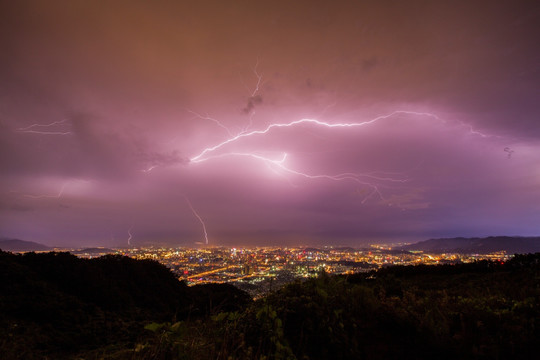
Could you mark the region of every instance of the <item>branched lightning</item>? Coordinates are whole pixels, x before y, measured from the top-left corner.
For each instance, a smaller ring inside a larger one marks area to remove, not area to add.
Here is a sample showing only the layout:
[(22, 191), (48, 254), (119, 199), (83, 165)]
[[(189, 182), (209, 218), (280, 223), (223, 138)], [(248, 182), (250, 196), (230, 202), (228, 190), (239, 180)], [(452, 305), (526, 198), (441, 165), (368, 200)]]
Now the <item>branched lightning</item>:
[(359, 127), (369, 125), (382, 120), (387, 119), (398, 114), (407, 114), (412, 115), (427, 116), (439, 119), (435, 114), (427, 113), (404, 111), (395, 111), (390, 114), (383, 115), (367, 121), (351, 123), (330, 123), (313, 119), (302, 119), (293, 121), (286, 123), (272, 123), (262, 130), (256, 130), (248, 132), (243, 132), (235, 136), (233, 136), (222, 142), (214, 146), (206, 148), (200, 153), (190, 159), (190, 162), (195, 163), (200, 162), (205, 160), (204, 156), (207, 154), (217, 150), (230, 143), (232, 143), (242, 138), (267, 133), (274, 128), (290, 127), (301, 124), (310, 124), (318, 126), (323, 126), (328, 128)]
[(147, 173), (151, 172), (154, 168), (158, 167), (157, 165), (153, 165), (151, 166), (146, 169), (142, 169), (141, 172)]
[(209, 116), (208, 114), (205, 116), (202, 115), (195, 112), (191, 110), (186, 110), (190, 113), (194, 115), (198, 118), (211, 121), (215, 123), (220, 127), (224, 129), (228, 134), (230, 136), (234, 136), (230, 129), (224, 125), (218, 120)]
[(253, 116), (255, 115), (255, 111), (254, 111), (249, 114), (249, 121), (247, 125), (243, 127), (242, 131), (239, 133), (246, 133), (250, 129), (253, 124)]
[(493, 135), (485, 134), (476, 130), (470, 125), (460, 121), (461, 125), (468, 128), (470, 134), (476, 135), (481, 137), (484, 138), (497, 137), (499, 136)]
[(349, 172), (338, 174), (309, 174), (289, 167), (284, 164), (287, 157), (286, 153), (279, 159), (273, 159), (254, 152), (232, 152), (213, 155), (211, 154), (229, 144), (251, 136), (262, 135), (269, 133), (272, 129), (277, 128), (293, 127), (297, 125), (304, 124), (329, 128), (337, 128), (360, 127), (369, 125), (379, 121), (387, 119), (399, 114), (423, 116), (429, 117), (440, 120), (438, 116), (431, 113), (407, 111), (395, 111), (387, 115), (382, 115), (367, 121), (346, 123), (330, 123), (314, 119), (301, 119), (285, 123), (272, 123), (262, 130), (244, 131), (221, 142), (213, 146), (205, 148), (197, 155), (190, 159), (190, 163), (200, 163), (212, 159), (221, 158), (231, 156), (238, 156), (249, 157), (263, 162), (273, 171), (277, 173), (286, 173), (314, 180), (319, 179), (324, 179), (336, 181), (353, 181), (359, 184), (370, 187), (373, 190), (361, 201), (364, 203), (374, 195), (378, 195), (381, 200), (385, 200), (378, 186), (372, 181), (387, 182), (398, 182), (402, 183), (409, 180), (402, 177), (398, 178), (387, 176), (378, 176), (373, 173), (355, 173)]
[[(379, 188), (384, 183), (404, 183), (410, 180), (403, 174), (375, 172), (365, 173), (346, 172), (337, 174), (317, 173), (309, 173), (287, 165), (288, 154), (283, 152), (282, 155), (269, 155), (261, 151), (232, 152), (227, 150), (227, 145), (241, 141), (245, 138), (263, 136), (278, 128), (292, 128), (301, 125), (331, 129), (336, 128), (358, 128), (371, 125), (399, 115), (411, 115), (425, 117), (445, 122), (436, 115), (426, 112), (399, 110), (364, 121), (344, 122), (330, 122), (309, 118), (304, 118), (287, 122), (278, 122), (272, 123), (261, 129), (251, 130), (253, 123), (255, 100), (258, 100), (264, 76), (258, 70), (259, 60), (252, 69), (257, 81), (254, 88), (246, 88), (250, 96), (247, 107), (242, 111), (249, 115), (249, 123), (237, 133), (218, 120), (208, 114), (204, 115), (188, 110), (192, 114), (202, 120), (211, 121), (226, 131), (228, 137), (222, 141), (202, 149), (199, 153), (189, 158), (190, 164), (196, 164), (211, 160), (229, 157), (239, 157), (250, 158), (263, 163), (273, 172), (284, 177), (293, 185), (289, 178), (283, 175), (288, 174), (312, 180), (350, 181), (367, 188), (361, 193), (364, 199), (360, 202), (364, 203), (375, 196), (384, 201), (384, 197)], [(205, 223), (186, 196), (184, 196), (192, 212), (202, 225), (206, 244), (208, 244), (208, 236)], [(462, 124), (467, 126), (471, 134), (486, 137), (490, 136), (475, 130), (467, 124)], [(150, 167), (146, 172), (151, 171), (153, 167)]]
[(194, 208), (189, 199), (184, 194), (184, 197), (192, 212), (197, 219), (198, 219), (202, 226), (205, 239), (205, 244), (208, 245), (208, 235), (207, 231), (206, 226), (202, 218)]
[(362, 203), (363, 203), (376, 194), (382, 199), (384, 199), (377, 186), (369, 182), (362, 180), (362, 178), (366, 178), (374, 180), (383, 181), (405, 183), (408, 179), (401, 179), (377, 176), (372, 173), (371, 174), (353, 173), (350, 172), (333, 175), (322, 174), (316, 175), (309, 174), (289, 168), (284, 163), (288, 156), (285, 152), (281, 159), (273, 159), (260, 155), (252, 153), (245, 153), (233, 152), (212, 156), (200, 161), (200, 162), (213, 159), (234, 156), (249, 157), (263, 162), (273, 171), (278, 174), (279, 174), (278, 170), (295, 175), (314, 180), (317, 179), (324, 179), (338, 181), (343, 181), (348, 180), (353, 181), (361, 185), (369, 186), (372, 190), (363, 200)]
[(253, 118), (255, 114), (254, 105), (253, 101), (257, 102), (261, 102), (262, 98), (258, 95), (260, 88), (262, 84), (263, 74), (258, 72), (259, 58), (256, 63), (252, 70), (254, 75), (258, 79), (253, 90), (250, 90), (249, 87), (245, 85), (247, 90), (250, 95), (248, 100), (248, 104), (244, 110), (249, 116), (249, 120), (247, 124), (242, 129), (240, 133), (245, 133), (250, 129), (253, 124)]
[(262, 77), (263, 75), (258, 73), (257, 69), (259, 62), (258, 58), (257, 61), (253, 69), (253, 72), (257, 78), (257, 83), (254, 89), (251, 93), (251, 97), (252, 97), (256, 96), (259, 91), (260, 85), (261, 85)]
[(72, 133), (71, 131), (57, 131), (41, 130), (66, 123), (67, 120), (60, 121), (56, 121), (48, 124), (39, 124), (35, 123), (26, 127), (14, 129), (18, 132), (28, 133), (32, 133), (44, 135), (68, 135)]
[(57, 193), (59, 194), (47, 195), (48, 194), (42, 195), (24, 194), (23, 196), (30, 198), (36, 199), (47, 198), (58, 198), (62, 197), (64, 190), (68, 183), (64, 183), (59, 192)]

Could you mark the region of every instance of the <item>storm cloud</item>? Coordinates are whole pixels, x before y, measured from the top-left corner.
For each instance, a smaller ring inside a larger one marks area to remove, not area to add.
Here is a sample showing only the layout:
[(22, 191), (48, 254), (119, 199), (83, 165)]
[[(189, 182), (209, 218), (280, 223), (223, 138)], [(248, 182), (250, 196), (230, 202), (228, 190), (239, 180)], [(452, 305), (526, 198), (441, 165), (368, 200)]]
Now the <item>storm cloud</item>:
[(185, 201), (186, 197), (205, 222), (212, 245), (302, 243), (361, 245), (373, 241), (392, 242), (449, 236), (538, 235), (540, 205), (539, 46), (540, 5), (533, 1), (378, 2), (356, 1), (191, 2), (114, 0), (107, 3), (62, 1), (3, 2), (0, 6), (0, 172), (0, 235), (58, 245), (125, 245), (130, 228), (134, 243), (165, 243), (190, 246), (203, 240), (200, 224)]

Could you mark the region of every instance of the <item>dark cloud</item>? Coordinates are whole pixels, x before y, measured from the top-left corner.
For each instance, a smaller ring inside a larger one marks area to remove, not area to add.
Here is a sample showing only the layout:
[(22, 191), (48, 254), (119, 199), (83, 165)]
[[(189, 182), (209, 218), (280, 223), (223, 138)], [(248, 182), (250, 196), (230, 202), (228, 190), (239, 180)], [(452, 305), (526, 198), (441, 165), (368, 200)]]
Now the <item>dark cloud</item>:
[(154, 152), (146, 153), (140, 153), (137, 157), (145, 164), (151, 167), (164, 166), (171, 166), (180, 164), (181, 165), (185, 165), (189, 163), (189, 159), (179, 155), (178, 151), (173, 151), (170, 153), (158, 153)]
[(378, 64), (378, 59), (374, 57), (370, 58), (369, 58), (362, 60), (361, 64), (364, 71), (370, 71), (375, 68)]
[(508, 147), (505, 147), (504, 149), (505, 150), (503, 151), (507, 153), (507, 157), (510, 159), (511, 157), (514, 152), (515, 151)]
[(256, 95), (248, 98), (248, 101), (246, 107), (242, 109), (242, 113), (247, 114), (249, 114), (254, 110), (255, 106), (262, 104), (263, 100), (262, 96), (258, 95)]

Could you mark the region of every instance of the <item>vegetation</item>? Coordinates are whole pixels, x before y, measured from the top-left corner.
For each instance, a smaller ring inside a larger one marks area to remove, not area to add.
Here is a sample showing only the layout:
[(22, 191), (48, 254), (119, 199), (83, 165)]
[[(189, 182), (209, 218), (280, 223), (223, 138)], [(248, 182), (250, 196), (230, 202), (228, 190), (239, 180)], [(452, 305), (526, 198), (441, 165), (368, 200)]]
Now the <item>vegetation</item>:
[(114, 255), (94, 260), (80, 260), (69, 254), (19, 255), (0, 253), (0, 264), (3, 276), (0, 303), (2, 309), (0, 351), (9, 358), (76, 357), (90, 359), (105, 358), (128, 359), (405, 359), (444, 358), (489, 359), (524, 358), (535, 351), (540, 338), (540, 255), (518, 255), (506, 263), (482, 261), (471, 264), (432, 266), (398, 266), (350, 276), (330, 276), (324, 273), (305, 282), (295, 282), (261, 300), (252, 303), (244, 293), (226, 285), (198, 287), (188, 287), (177, 281), (167, 269), (154, 262), (132, 260)]
[(124, 256), (110, 255), (94, 259), (81, 259), (71, 254), (54, 252), (42, 254), (28, 253), (22, 256), (0, 251), (0, 353), (2, 358), (41, 359), (47, 356), (54, 358), (71, 358), (78, 354), (96, 354), (123, 353), (136, 346), (139, 338), (145, 334), (144, 325), (152, 321), (161, 322), (183, 320), (207, 316), (212, 312), (223, 310), (232, 311), (243, 309), (251, 300), (245, 293), (230, 285), (209, 285), (191, 288), (179, 281), (167, 268), (155, 261), (147, 260), (135, 260)]

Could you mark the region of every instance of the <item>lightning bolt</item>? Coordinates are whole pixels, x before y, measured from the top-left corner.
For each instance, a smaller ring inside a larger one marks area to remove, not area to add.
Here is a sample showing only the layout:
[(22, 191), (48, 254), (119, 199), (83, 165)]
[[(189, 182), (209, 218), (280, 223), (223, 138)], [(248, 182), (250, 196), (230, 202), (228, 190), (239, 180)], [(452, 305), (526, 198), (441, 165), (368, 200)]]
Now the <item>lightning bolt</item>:
[(301, 119), (285, 123), (272, 123), (262, 130), (245, 131), (230, 137), (216, 145), (205, 148), (197, 155), (190, 158), (190, 163), (195, 164), (214, 159), (233, 156), (248, 157), (265, 163), (270, 169), (276, 173), (286, 173), (314, 180), (319, 179), (323, 179), (335, 181), (352, 181), (372, 189), (363, 199), (361, 203), (364, 203), (373, 196), (376, 195), (384, 202), (384, 198), (378, 185), (373, 182), (396, 182), (403, 183), (409, 180), (402, 177), (398, 178), (389, 176), (379, 176), (374, 173), (355, 173), (349, 172), (338, 174), (311, 174), (288, 167), (285, 163), (288, 156), (285, 152), (280, 159), (273, 159), (259, 154), (255, 152), (235, 152), (213, 155), (213, 153), (229, 144), (236, 142), (243, 138), (268, 134), (273, 128), (280, 128), (293, 127), (302, 124), (306, 124), (319, 127), (334, 128), (343, 128), (367, 126), (376, 122), (385, 120), (400, 114), (430, 117), (440, 121), (442, 120), (435, 114), (423, 112), (405, 111), (399, 110), (386, 115), (382, 115), (367, 121), (344, 123), (331, 123), (314, 119)]
[(259, 60), (258, 58), (257, 61), (253, 69), (253, 72), (257, 78), (257, 82), (254, 89), (251, 93), (251, 97), (252, 97), (256, 96), (259, 90), (259, 86), (260, 87), (263, 75), (258, 73), (257, 68), (258, 68)]
[[(220, 121), (210, 116), (209, 114), (203, 115), (191, 110), (187, 109), (188, 112), (192, 114), (197, 118), (203, 120), (207, 120), (213, 122), (218, 126), (225, 130), (230, 137), (234, 137), (235, 136), (231, 130)], [(257, 68), (258, 68), (259, 61), (258, 59), (253, 69), (253, 73), (257, 79), (257, 82), (253, 90), (251, 91), (246, 87), (249, 93), (251, 98), (255, 97), (257, 94), (259, 92), (263, 77), (263, 75), (258, 72)], [(249, 115), (249, 120), (247, 125), (243, 127), (239, 134), (245, 133), (252, 126), (253, 122), (253, 117), (256, 111), (252, 110)]]
[(192, 212), (197, 219), (198, 219), (202, 226), (205, 239), (205, 244), (208, 245), (208, 235), (207, 231), (206, 226), (202, 218), (194, 208), (189, 199), (184, 194), (184, 197)]
[(52, 131), (42, 130), (40, 129), (48, 128), (66, 123), (67, 120), (60, 121), (56, 121), (48, 124), (40, 124), (36, 123), (22, 128), (18, 128), (14, 130), (18, 132), (28, 133), (32, 133), (44, 135), (67, 135), (71, 134), (71, 131)]
[[(64, 183), (57, 195), (46, 195), (48, 194), (42, 195), (24, 194), (22, 195), (29, 198), (37, 199), (48, 198), (58, 198), (62, 197), (64, 191), (66, 186), (67, 186), (68, 182), (66, 183)], [(14, 192), (16, 191), (11, 191)]]
[(142, 169), (141, 172), (146, 173), (151, 172), (154, 168), (158, 167), (157, 165), (153, 165), (151, 166), (146, 169)]
[(249, 120), (247, 125), (243, 127), (242, 131), (239, 133), (245, 133), (252, 127), (253, 123), (253, 116), (255, 115), (255, 111), (252, 111), (249, 115)]
[(230, 143), (237, 141), (242, 138), (257, 135), (263, 135), (269, 133), (273, 128), (290, 127), (304, 123), (317, 126), (321, 126), (329, 128), (344, 127), (357, 127), (369, 125), (381, 120), (387, 119), (398, 114), (403, 114), (425, 116), (431, 117), (440, 120), (436, 115), (429, 113), (405, 111), (396, 111), (387, 115), (383, 115), (367, 121), (350, 123), (330, 123), (313, 119), (302, 119), (285, 123), (275, 123), (268, 125), (264, 130), (256, 130), (249, 132), (244, 132), (230, 138), (214, 146), (206, 148), (200, 153), (189, 160), (193, 163), (199, 163), (214, 158), (228, 156), (239, 156), (250, 157), (262, 161), (268, 165), (273, 169), (280, 169), (285, 172), (310, 179), (325, 179), (338, 181), (350, 180), (369, 187), (373, 190), (361, 201), (364, 203), (376, 193), (383, 201), (384, 198), (378, 187), (374, 184), (361, 179), (364, 178), (370, 178), (374, 180), (396, 182), (404, 182), (408, 180), (404, 179), (399, 179), (387, 177), (380, 177), (369, 174), (345, 173), (333, 175), (323, 174), (310, 174), (289, 168), (284, 163), (287, 157), (286, 153), (281, 160), (275, 160), (253, 153), (230, 153), (214, 156), (208, 156), (208, 155)]
[(228, 134), (230, 136), (234, 136), (232, 132), (229, 129), (229, 128), (224, 125), (218, 120), (209, 116), (208, 114), (205, 116), (202, 115), (190, 110), (186, 110), (190, 113), (194, 115), (198, 118), (203, 120), (207, 120), (211, 121), (215, 123), (220, 127), (224, 129)]
[(128, 238), (127, 240), (128, 246), (131, 246), (132, 234), (131, 232), (132, 228), (131, 226), (128, 230)]
[[(259, 60), (258, 57), (255, 65), (252, 69), (253, 73), (257, 79), (257, 81), (253, 90), (250, 90), (248, 86), (244, 84), (246, 88), (246, 89), (250, 95), (249, 99), (254, 99), (257, 95), (259, 91), (262, 84), (263, 74), (260, 74), (257, 69), (259, 64)], [(249, 110), (249, 120), (247, 124), (242, 129), (240, 133), (242, 133), (247, 132), (249, 128), (250, 129), (253, 124), (253, 118), (256, 112), (253, 107)]]
[(465, 123), (461, 121), (459, 121), (460, 124), (468, 129), (470, 134), (479, 136), (483, 138), (489, 138), (493, 137), (497, 138), (501, 136), (496, 135), (492, 135), (483, 133), (474, 129), (470, 124)]
[(362, 201), (363, 204), (376, 193), (383, 201), (384, 198), (378, 187), (372, 183), (361, 179), (364, 178), (381, 181), (396, 182), (403, 183), (408, 181), (408, 179), (401, 179), (377, 176), (372, 173), (365, 174), (359, 173), (352, 173), (350, 172), (333, 175), (322, 174), (314, 175), (292, 169), (286, 166), (284, 163), (288, 156), (285, 152), (281, 159), (273, 159), (260, 155), (252, 153), (241, 153), (236, 152), (232, 153), (227, 153), (209, 157), (199, 161), (200, 162), (218, 158), (233, 156), (248, 157), (264, 162), (273, 171), (278, 174), (278, 169), (284, 172), (310, 179), (314, 180), (319, 179), (324, 179), (338, 181), (343, 181), (347, 180), (356, 182), (356, 183), (370, 187), (372, 190)]
[(313, 119), (302, 119), (293, 121), (286, 123), (273, 123), (269, 125), (264, 129), (241, 133), (213, 146), (205, 148), (202, 152), (195, 156), (190, 158), (190, 162), (197, 163), (205, 160), (205, 155), (215, 151), (223, 147), (228, 144), (235, 142), (243, 138), (258, 135), (266, 134), (275, 128), (292, 127), (301, 124), (308, 124), (330, 128), (337, 128), (360, 127), (369, 125), (392, 117), (399, 114), (415, 115), (431, 117), (440, 120), (439, 116), (429, 113), (405, 111), (395, 111), (390, 114), (380, 116), (370, 120), (361, 122), (345, 123), (330, 123)]

